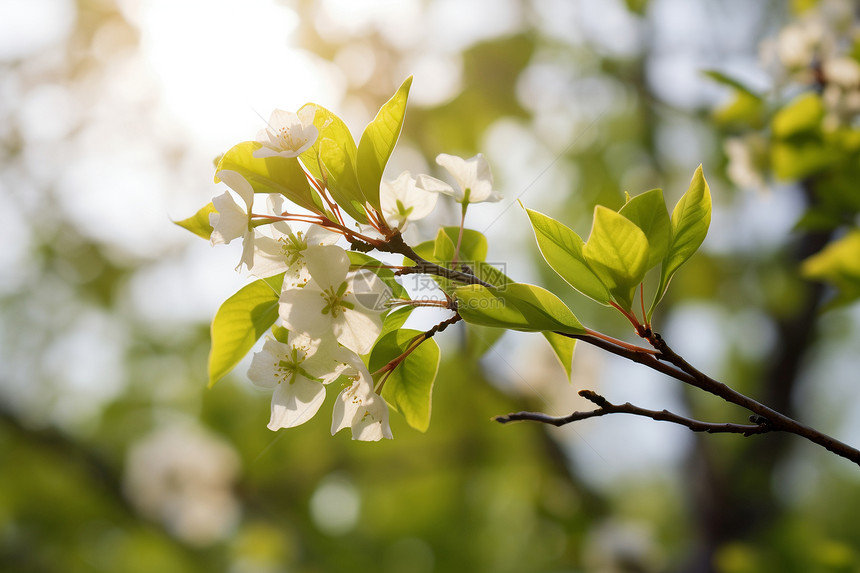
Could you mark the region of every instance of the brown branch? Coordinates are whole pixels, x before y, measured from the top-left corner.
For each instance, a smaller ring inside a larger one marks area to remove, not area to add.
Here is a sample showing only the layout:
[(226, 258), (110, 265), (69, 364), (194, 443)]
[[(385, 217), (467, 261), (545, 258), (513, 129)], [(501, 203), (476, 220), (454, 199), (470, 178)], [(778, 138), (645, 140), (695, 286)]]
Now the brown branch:
[[(672, 350), (659, 334), (647, 331), (647, 339), (659, 353), (655, 355), (620, 346), (603, 339), (588, 335), (573, 335), (559, 332), (558, 334), (581, 340), (611, 353), (641, 364), (695, 387), (715, 395), (730, 403), (743, 407), (757, 416), (756, 421), (769, 424), (769, 431), (780, 431), (795, 434), (823, 447), (829, 451), (860, 466), (860, 451), (855, 448), (811, 427), (805, 425), (709, 377), (695, 368)], [(586, 417), (594, 417), (594, 413)]]
[(628, 402), (620, 405), (611, 403), (602, 396), (590, 390), (582, 390), (578, 394), (596, 404), (598, 409), (590, 411), (578, 411), (564, 417), (555, 417), (535, 412), (518, 412), (496, 417), (495, 421), (503, 424), (516, 421), (534, 421), (559, 427), (574, 422), (610, 414), (627, 414), (645, 417), (658, 421), (664, 421), (674, 423), (686, 427), (695, 432), (720, 433), (733, 433), (748, 436), (770, 432), (775, 429), (763, 418), (755, 418), (760, 423), (746, 424), (722, 423), (709, 423), (685, 417), (666, 410), (657, 411), (638, 407)]
[(439, 276), (450, 280), (468, 284), (478, 284), (490, 288), (495, 288), (492, 284), (488, 283), (469, 273), (447, 268), (426, 260), (419, 255), (407, 244), (403, 241), (402, 236), (399, 232), (395, 233), (379, 244), (372, 245), (378, 250), (402, 255), (415, 262), (414, 266), (395, 271), (395, 275), (400, 276), (411, 274), (427, 274)]

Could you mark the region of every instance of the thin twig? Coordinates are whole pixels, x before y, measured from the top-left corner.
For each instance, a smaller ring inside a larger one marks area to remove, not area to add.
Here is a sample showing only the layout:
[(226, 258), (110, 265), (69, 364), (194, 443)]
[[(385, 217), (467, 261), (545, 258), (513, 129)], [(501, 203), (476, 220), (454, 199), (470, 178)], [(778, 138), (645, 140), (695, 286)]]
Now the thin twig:
[(774, 430), (766, 420), (760, 418), (760, 423), (748, 424), (722, 423), (710, 423), (688, 418), (664, 409), (659, 411), (642, 408), (628, 402), (620, 405), (611, 403), (602, 396), (590, 390), (582, 390), (578, 394), (597, 405), (598, 409), (590, 411), (574, 412), (567, 416), (555, 417), (535, 412), (518, 412), (496, 417), (495, 421), (502, 423), (507, 423), (515, 421), (534, 421), (559, 427), (574, 422), (610, 414), (627, 414), (645, 417), (660, 421), (665, 421), (681, 425), (695, 432), (720, 433), (733, 433), (748, 436), (770, 432)]
[(648, 331), (648, 340), (659, 352), (657, 356), (618, 345), (604, 339), (588, 335), (573, 335), (559, 332), (558, 334), (581, 340), (611, 353), (641, 364), (695, 387), (715, 395), (730, 403), (743, 407), (757, 416), (757, 421), (768, 422), (771, 431), (781, 431), (797, 435), (821, 446), (837, 455), (860, 465), (860, 451), (824, 433), (803, 424), (709, 377), (695, 368), (672, 350), (659, 334)]

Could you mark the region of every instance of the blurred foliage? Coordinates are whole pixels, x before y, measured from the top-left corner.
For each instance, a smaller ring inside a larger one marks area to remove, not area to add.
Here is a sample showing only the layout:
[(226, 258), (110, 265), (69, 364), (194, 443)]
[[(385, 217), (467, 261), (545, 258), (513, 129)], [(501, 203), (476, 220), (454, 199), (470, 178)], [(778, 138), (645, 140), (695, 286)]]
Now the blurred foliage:
[[(0, 181), (12, 224), (32, 223), (8, 246), (23, 254), (0, 284), (0, 456), (0, 570), (13, 572), (140, 571), (320, 572), (361, 571), (604, 571), (839, 572), (860, 570), (858, 471), (811, 447), (778, 437), (695, 436), (675, 465), (594, 482), (595, 469), (581, 467), (573, 450), (586, 447), (573, 427), (557, 432), (526, 424), (498, 427), (489, 418), (509, 411), (548, 408), (538, 397), (505, 389), (492, 378), (493, 351), (480, 363), (471, 357), (484, 340), (451, 328), (443, 351), (430, 429), (423, 435), (393, 416), (394, 442), (356, 445), (343, 435), (332, 438), (322, 415), (300, 428), (273, 434), (265, 428), (269, 396), (251, 392), (240, 370), (206, 392), (207, 323), (151, 316), (136, 306), (135, 289), (159, 288), (140, 280), (172, 260), (180, 270), (186, 250), (156, 245), (145, 255), (99, 237), (58, 202), (60, 175), (34, 159), (74, 147), (92, 109), (55, 149), (30, 143), (14, 119), (18, 110), (2, 103), (5, 125), (0, 132)], [(721, 107), (670, 104), (654, 75), (662, 2), (610, 3), (644, 38), (626, 52), (586, 26), (559, 35), (553, 16), (563, 3), (513, 2), (522, 16), (518, 29), (464, 45), (457, 92), (444, 102), (409, 109), (403, 138), (429, 161), (439, 152), (482, 152), (494, 127), (513, 124), (530, 134), (528, 144), (546, 151), (534, 164), (562, 174), (550, 193), (536, 194), (528, 204), (581, 231), (598, 202), (617, 210), (631, 194), (662, 186), (670, 206), (684, 190), (695, 164), (704, 163), (720, 224), (711, 229), (714, 240), (675, 279), (655, 323), (684, 338), (720, 339), (708, 352), (713, 376), (856, 445), (856, 391), (836, 383), (856, 371), (857, 317), (845, 308), (820, 316), (821, 303), (857, 299), (858, 287), (856, 236), (860, 139), (855, 116), (833, 114), (823, 75), (784, 78), (785, 90), (753, 88), (724, 69), (711, 73), (731, 98)], [(102, 25), (113, 32), (115, 52), (137, 47), (138, 31), (111, 2), (78, 2), (74, 30), (57, 56), (0, 62), (0, 77), (14, 78), (24, 92), (44, 84), (69, 85), (111, 72)], [(331, 39), (316, 2), (295, 2), (304, 47), (326, 59), (358, 45), (371, 46), (377, 63), (364, 83), (350, 86), (345, 97), (375, 110), (402, 80), (406, 57), (373, 28)], [(130, 461), (161, 428), (191, 428), (207, 438), (177, 445), (148, 460), (154, 481), (162, 473), (169, 503), (147, 505), (129, 486)], [(624, 321), (574, 292), (546, 266), (534, 264), (542, 285), (563, 297), (583, 321), (620, 336), (631, 334)], [(800, 202), (797, 227), (773, 238), (768, 225), (748, 220), (749, 209), (768, 210), (766, 201), (736, 188), (759, 186)], [(799, 23), (822, 2), (794, 2), (796, 14), (777, 4), (744, 7), (732, 20)], [(678, 399), (697, 418), (738, 421), (736, 412), (708, 397), (679, 394)], [(223, 446), (238, 455), (238, 476), (209, 467)], [(183, 147), (165, 135), (163, 164), (178, 169)], [(152, 121), (152, 102), (142, 96), (123, 116)], [(540, 261), (523, 215), (521, 240), (528, 258)], [(780, 32), (765, 26), (744, 46), (750, 59), (763, 35)], [(806, 276), (836, 285), (837, 294), (800, 277), (803, 259)], [(235, 515), (211, 505), (213, 498), (238, 505)], [(516, 238), (516, 229), (499, 228), (496, 237)], [(696, 324), (692, 332), (677, 328), (685, 319)], [(855, 45), (842, 51), (857, 60)]]

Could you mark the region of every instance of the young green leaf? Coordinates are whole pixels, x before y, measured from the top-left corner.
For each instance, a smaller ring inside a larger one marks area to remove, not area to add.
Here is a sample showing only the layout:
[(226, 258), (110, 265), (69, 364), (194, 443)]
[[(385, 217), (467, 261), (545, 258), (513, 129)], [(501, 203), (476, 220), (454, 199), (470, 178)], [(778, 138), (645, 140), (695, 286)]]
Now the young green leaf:
[(174, 221), (174, 224), (178, 225), (207, 240), (210, 239), (213, 228), (209, 222), (209, 214), (215, 212), (214, 204), (210, 202), (198, 211), (192, 216), (186, 219), (178, 221)]
[(453, 260), (455, 248), (455, 238), (454, 240), (446, 233), (444, 229), (440, 228), (434, 241), (434, 245), (433, 256), (436, 261), (449, 262)]
[(584, 242), (575, 232), (556, 220), (536, 211), (525, 209), (531, 224), (541, 253), (548, 264), (555, 272), (576, 290), (599, 303), (606, 305), (610, 298), (609, 292), (601, 280), (588, 265), (582, 251)]
[(712, 206), (709, 188), (700, 165), (695, 172), (688, 190), (680, 199), (673, 210), (671, 222), (672, 230), (672, 237), (668, 251), (662, 263), (660, 282), (654, 301), (648, 313), (649, 319), (662, 298), (673, 275), (683, 263), (687, 261), (698, 249), (706, 237), (710, 222)]
[[(317, 213), (324, 213), (320, 199), (311, 188), (297, 158), (272, 157), (264, 158), (256, 158), (252, 155), (255, 150), (260, 148), (261, 144), (249, 141), (238, 144), (226, 152), (219, 161), (216, 171), (229, 170), (238, 172), (249, 182), (256, 193), (279, 193), (297, 205)], [(215, 181), (220, 182), (216, 176)]]
[[(488, 245), (486, 237), (481, 233), (475, 230), (466, 228), (463, 232), (458, 260), (470, 264), (486, 260)], [(447, 226), (441, 228), (435, 239), (420, 243), (413, 248), (418, 255), (427, 260), (438, 263), (450, 262), (452, 258), (437, 258), (435, 252), (436, 246), (441, 239), (439, 233), (444, 233), (450, 241), (451, 247), (450, 255), (453, 255), (453, 249), (458, 239), (459, 227), (455, 226)], [(408, 260), (406, 264), (412, 264)]]
[(537, 286), (520, 283), (505, 284), (504, 289), (490, 289), (481, 285), (471, 285), (459, 287), (454, 291), (458, 306), (458, 312), (466, 322), (480, 325), (526, 331), (556, 331), (574, 334), (584, 334), (586, 331), (576, 317), (560, 299), (550, 292)]
[(771, 125), (773, 136), (780, 138), (785, 138), (799, 134), (811, 132), (820, 129), (820, 123), (825, 114), (824, 105), (818, 93), (806, 92), (796, 98), (781, 109), (774, 115)]
[(801, 268), (802, 273), (806, 278), (830, 283), (839, 290), (837, 296), (828, 304), (829, 308), (852, 302), (860, 297), (860, 231), (855, 229), (839, 239), (831, 243), (821, 251), (805, 260)]
[[(432, 407), (432, 396), (433, 384), (437, 374), (440, 357), (439, 347), (432, 338), (424, 341), (414, 350), (394, 369), (386, 380), (381, 393), (386, 401), (404, 415), (406, 422), (412, 427), (422, 432), (426, 431), (429, 426)], [(371, 352), (368, 369), (375, 372), (405, 352), (414, 338), (422, 333), (416, 330), (400, 329), (381, 336)]]
[(301, 161), (313, 176), (326, 182), (327, 187), (333, 198), (348, 214), (359, 222), (366, 224), (367, 220), (364, 208), (364, 199), (355, 170), (357, 148), (351, 133), (342, 119), (328, 109), (310, 102), (301, 108), (312, 106), (315, 108), (314, 124), (319, 131), (319, 136), (314, 145), (300, 156)]
[(651, 269), (663, 260), (667, 252), (671, 238), (671, 224), (661, 189), (653, 189), (629, 199), (625, 205), (618, 212), (638, 226), (646, 236), (649, 245), (647, 269)]
[(356, 169), (359, 183), (365, 200), (378, 210), (380, 210), (379, 188), (384, 169), (400, 135), (404, 118), (409, 91), (412, 81), (411, 75), (400, 87), (393, 97), (382, 106), (374, 120), (368, 125), (362, 135), (357, 148)]
[(586, 262), (608, 290), (613, 300), (626, 310), (632, 309), (635, 288), (641, 283), (648, 269), (648, 260), (649, 244), (645, 234), (637, 225), (622, 215), (603, 206), (596, 206), (594, 214), (594, 219), (591, 233), (582, 250)]
[(247, 353), (261, 336), (274, 324), (278, 317), (278, 301), (284, 277), (284, 273), (272, 277), (255, 281), (247, 285), (225, 301), (216, 313), (211, 326), (211, 337), (212, 341), (208, 364), (209, 383), (210, 387), (231, 370)]
[(572, 372), (572, 363), (576, 339), (553, 332), (545, 331), (543, 334), (549, 343), (554, 353), (558, 359), (565, 372), (568, 379), (570, 379)]

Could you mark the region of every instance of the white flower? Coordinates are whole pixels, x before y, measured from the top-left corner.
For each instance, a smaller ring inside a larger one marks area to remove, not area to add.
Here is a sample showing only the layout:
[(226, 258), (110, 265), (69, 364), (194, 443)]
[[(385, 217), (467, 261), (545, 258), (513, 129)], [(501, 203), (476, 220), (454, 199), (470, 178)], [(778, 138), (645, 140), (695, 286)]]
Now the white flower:
[(278, 156), (289, 158), (297, 157), (312, 146), (320, 134), (313, 122), (316, 111), (315, 106), (307, 106), (295, 113), (277, 109), (272, 112), (267, 128), (259, 131), (256, 140), (264, 146), (254, 152), (253, 157), (260, 158)]
[(822, 68), (823, 74), (827, 81), (846, 89), (855, 89), (860, 87), (860, 65), (854, 58), (842, 56), (828, 59), (822, 63)]
[(325, 385), (333, 381), (349, 367), (347, 362), (353, 363), (352, 353), (341, 347), (331, 338), (326, 340), (312, 339), (306, 335), (290, 332), (287, 345), (268, 337), (261, 351), (254, 355), (248, 374), (249, 378), (258, 386), (274, 390), (271, 406), (271, 416), (268, 428), (274, 431), (281, 428), (295, 427), (308, 421), (317, 413), (325, 398)]
[(229, 443), (196, 425), (176, 424), (160, 428), (133, 444), (128, 452), (123, 479), (124, 491), (134, 506), (145, 516), (162, 522), (169, 531), (184, 541), (196, 546), (205, 546), (230, 538), (240, 519), (241, 506), (235, 494), (235, 487), (241, 464), (239, 456)]
[(777, 50), (780, 61), (787, 69), (800, 69), (809, 67), (814, 59), (816, 50), (820, 43), (823, 30), (818, 22), (807, 21), (784, 28), (779, 34), (777, 41)]
[(409, 222), (421, 219), (429, 214), (435, 207), (439, 194), (425, 191), (416, 185), (416, 179), (412, 177), (408, 171), (405, 171), (393, 181), (382, 181), (380, 188), (380, 201), (383, 214), (387, 223), (393, 227), (404, 230)]
[(314, 246), (309, 252), (306, 261), (311, 278), (305, 286), (284, 289), (280, 295), (279, 313), (287, 328), (292, 331), (303, 332), (313, 337), (320, 337), (332, 331), (341, 344), (360, 355), (369, 352), (381, 331), (382, 323), (380, 315), (385, 308), (384, 303), (391, 295), (390, 291), (376, 275), (368, 271), (349, 272), (350, 263), (345, 250), (335, 245)]
[[(303, 286), (310, 278), (306, 263), (306, 252), (309, 247), (335, 244), (341, 236), (318, 225), (311, 225), (307, 231), (293, 231), (285, 221), (279, 221), (269, 226), (274, 237), (260, 236), (256, 237), (253, 263), (254, 275), (263, 278), (272, 276), (286, 271), (283, 287)], [(275, 213), (281, 213), (283, 197), (272, 195), (270, 199), (270, 206)]]
[(767, 191), (767, 186), (763, 174), (766, 168), (768, 143), (761, 134), (754, 133), (743, 136), (727, 138), (724, 144), (724, 148), (728, 161), (726, 169), (728, 177), (740, 188)]
[(240, 196), (245, 205), (244, 209), (235, 200), (228, 190), (212, 200), (216, 212), (209, 214), (209, 221), (213, 229), (210, 238), (212, 244), (228, 244), (234, 239), (241, 237), (243, 241), (243, 253), (239, 263), (236, 268), (238, 270), (244, 262), (249, 270), (254, 264), (254, 232), (250, 224), (254, 194), (254, 190), (245, 178), (237, 172), (230, 170), (221, 170), (216, 173), (216, 178), (221, 180)]
[(343, 390), (338, 396), (334, 406), (332, 421), (332, 435), (349, 426), (351, 430), (353, 440), (370, 441), (377, 441), (383, 438), (393, 439), (389, 423), (388, 408), (383, 399), (373, 391), (372, 378), (366, 367), (359, 359), (353, 362), (354, 373), (351, 377), (352, 383)]
[(418, 187), (427, 191), (431, 191), (448, 195), (452, 197), (458, 202), (467, 204), (487, 201), (494, 202), (499, 201), (502, 197), (500, 193), (493, 191), (493, 178), (486, 160), (480, 152), (474, 157), (466, 159), (446, 154), (439, 154), (436, 159), (437, 164), (445, 168), (455, 179), (459, 187), (455, 189), (446, 183), (426, 175), (419, 175), (417, 182)]

